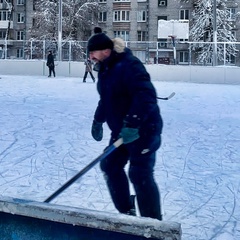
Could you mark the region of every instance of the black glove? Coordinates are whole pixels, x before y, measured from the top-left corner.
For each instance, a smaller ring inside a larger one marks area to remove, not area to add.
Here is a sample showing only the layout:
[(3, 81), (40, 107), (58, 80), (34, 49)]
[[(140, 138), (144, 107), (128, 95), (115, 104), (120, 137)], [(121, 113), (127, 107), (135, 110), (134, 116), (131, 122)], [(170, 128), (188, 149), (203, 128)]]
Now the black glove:
[(120, 136), (123, 138), (123, 143), (126, 144), (130, 143), (136, 140), (140, 137), (139, 134), (139, 130), (136, 128), (123, 127), (121, 130)]
[(93, 120), (91, 131), (91, 133), (93, 137), (96, 141), (101, 141), (103, 137), (103, 130), (102, 123), (100, 123), (95, 120)]

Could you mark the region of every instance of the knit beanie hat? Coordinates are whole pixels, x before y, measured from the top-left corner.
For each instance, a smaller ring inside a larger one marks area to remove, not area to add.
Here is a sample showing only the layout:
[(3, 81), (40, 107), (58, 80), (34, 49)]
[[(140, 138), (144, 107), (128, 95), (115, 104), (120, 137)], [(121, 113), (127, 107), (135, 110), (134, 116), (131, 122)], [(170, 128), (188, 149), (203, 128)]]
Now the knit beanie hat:
[(103, 33), (101, 28), (99, 27), (95, 27), (94, 30), (94, 35), (90, 37), (90, 39), (88, 41), (87, 48), (88, 52), (92, 51), (108, 49), (113, 49), (113, 42), (107, 35)]

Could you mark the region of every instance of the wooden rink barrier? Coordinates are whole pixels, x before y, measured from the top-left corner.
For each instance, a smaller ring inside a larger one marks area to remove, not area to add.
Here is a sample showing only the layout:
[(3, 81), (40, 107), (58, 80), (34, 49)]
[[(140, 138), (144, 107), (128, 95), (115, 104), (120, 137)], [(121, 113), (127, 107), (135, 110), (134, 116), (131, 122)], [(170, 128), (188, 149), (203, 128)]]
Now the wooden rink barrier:
[(120, 214), (110, 213), (73, 207), (59, 205), (39, 202), (28, 200), (5, 197), (0, 197), (0, 230), (1, 240), (76, 240), (142, 240), (152, 240), (156, 239), (163, 240), (181, 240), (181, 226), (178, 222), (160, 221), (149, 218), (137, 217)]

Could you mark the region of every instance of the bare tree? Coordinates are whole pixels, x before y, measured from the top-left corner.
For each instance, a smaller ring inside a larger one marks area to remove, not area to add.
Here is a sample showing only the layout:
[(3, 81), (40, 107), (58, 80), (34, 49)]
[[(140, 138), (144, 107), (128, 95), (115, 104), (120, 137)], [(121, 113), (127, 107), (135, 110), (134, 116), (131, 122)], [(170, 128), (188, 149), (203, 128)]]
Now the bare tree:
[[(97, 0), (62, 0), (62, 47), (67, 47), (67, 46), (71, 40), (71, 46), (74, 50), (72, 51), (78, 51), (82, 54), (84, 50), (79, 41), (86, 41), (92, 33), (92, 26), (97, 23), (99, 5)], [(35, 46), (34, 44), (35, 51), (42, 49), (41, 43), (36, 43), (40, 40), (44, 40), (46, 49), (47, 50), (51, 48), (51, 50), (57, 51), (58, 37), (59, 8), (59, 0), (36, 0), (35, 7), (34, 19), (34, 23), (32, 27), (29, 31), (31, 36), (30, 41), (36, 41)]]

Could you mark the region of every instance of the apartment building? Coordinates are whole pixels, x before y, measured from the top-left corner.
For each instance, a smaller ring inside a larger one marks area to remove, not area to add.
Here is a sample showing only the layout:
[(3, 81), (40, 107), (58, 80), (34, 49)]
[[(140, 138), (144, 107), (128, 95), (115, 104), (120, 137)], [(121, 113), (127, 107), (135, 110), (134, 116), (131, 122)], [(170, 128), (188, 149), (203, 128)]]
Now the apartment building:
[(0, 0), (0, 58), (24, 58), (24, 40), (29, 39), (28, 30), (32, 25), (33, 17), (32, 19), (33, 13), (33, 0)]
[[(165, 38), (158, 38), (158, 20), (173, 20), (190, 21), (192, 16), (192, 12), (195, 6), (195, 1), (165, 0), (99, 0), (99, 4), (105, 9), (99, 14), (99, 24), (110, 37), (120, 37), (127, 41), (134, 41), (142, 42), (137, 44), (129, 43), (131, 48), (136, 56), (138, 56), (143, 62), (172, 64), (174, 61), (174, 52), (172, 38), (169, 37)], [(194, 61), (194, 59), (190, 60), (189, 45), (184, 43), (187, 39), (180, 39), (176, 36), (177, 43), (176, 62), (179, 64), (189, 64), (189, 61)], [(240, 37), (240, 25), (239, 21), (236, 21), (235, 14), (240, 11), (240, 0), (229, 0), (226, 2), (230, 17), (234, 23), (234, 34), (239, 42)], [(239, 54), (231, 60), (234, 65), (239, 58)], [(154, 42), (156, 43), (144, 44), (143, 42)]]
[[(174, 52), (172, 38), (168, 37), (164, 38), (158, 38), (158, 20), (176, 20), (187, 21), (191, 20), (193, 10), (195, 1), (165, 0), (98, 0), (100, 6), (99, 17), (97, 25), (101, 26), (104, 31), (111, 37), (120, 37), (124, 39), (132, 50), (143, 62), (172, 64), (175, 56), (177, 64), (189, 64), (189, 45), (183, 42), (189, 39), (179, 39), (176, 35), (176, 52)], [(0, 0), (0, 56), (3, 58), (27, 58), (24, 54), (24, 42), (30, 38), (27, 30), (33, 25), (34, 2), (37, 0)], [(234, 24), (234, 33), (238, 41), (240, 41), (240, 22), (236, 21), (235, 14), (240, 11), (240, 0), (228, 0), (227, 3), (229, 14)], [(231, 62), (236, 63), (239, 58), (239, 53), (238, 56), (233, 58)], [(8, 42), (5, 37), (8, 32)], [(8, 19), (12, 13), (10, 23)]]

